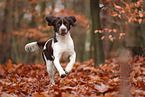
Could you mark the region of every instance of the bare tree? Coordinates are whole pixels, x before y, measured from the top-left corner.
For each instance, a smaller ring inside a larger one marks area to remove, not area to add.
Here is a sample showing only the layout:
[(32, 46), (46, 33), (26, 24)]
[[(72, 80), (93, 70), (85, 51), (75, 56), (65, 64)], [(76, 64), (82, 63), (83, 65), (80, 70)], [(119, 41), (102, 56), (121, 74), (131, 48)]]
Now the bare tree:
[(103, 44), (101, 38), (102, 35), (99, 33), (94, 33), (95, 30), (100, 30), (101, 29), (100, 16), (100, 12), (101, 8), (99, 6), (99, 0), (90, 0), (90, 8), (91, 12), (92, 26), (92, 36), (93, 40), (92, 43), (93, 41), (94, 53), (94, 59), (95, 63), (94, 67), (98, 66), (100, 64), (104, 64), (105, 60), (104, 55)]

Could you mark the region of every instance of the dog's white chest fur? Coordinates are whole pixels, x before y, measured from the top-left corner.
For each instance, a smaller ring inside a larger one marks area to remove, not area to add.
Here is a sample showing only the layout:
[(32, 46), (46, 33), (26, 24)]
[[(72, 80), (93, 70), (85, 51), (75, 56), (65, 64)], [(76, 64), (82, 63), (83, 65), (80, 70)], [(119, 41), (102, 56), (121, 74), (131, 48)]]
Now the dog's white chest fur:
[(52, 45), (54, 52), (54, 56), (60, 57), (61, 60), (65, 60), (69, 58), (68, 57), (74, 53), (74, 44), (72, 39), (70, 35), (70, 33), (69, 33), (65, 36), (60, 36), (56, 37), (58, 41), (58, 42), (52, 44), (54, 45)]

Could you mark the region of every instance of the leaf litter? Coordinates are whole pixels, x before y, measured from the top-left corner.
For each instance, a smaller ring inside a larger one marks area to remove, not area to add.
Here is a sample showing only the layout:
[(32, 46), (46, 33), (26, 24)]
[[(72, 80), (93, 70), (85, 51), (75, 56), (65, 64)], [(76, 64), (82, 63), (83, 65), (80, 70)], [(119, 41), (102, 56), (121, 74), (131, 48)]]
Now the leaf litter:
[[(56, 85), (51, 87), (50, 87), (49, 83), (50, 81), (49, 76), (47, 72), (46, 67), (44, 64), (40, 64), (40, 63), (36, 64), (26, 65), (22, 63), (13, 64), (11, 60), (10, 61), (9, 59), (7, 64), (1, 64), (0, 67), (0, 96), (3, 97), (90, 97), (117, 97), (119, 96), (120, 82), (120, 64), (117, 58), (113, 58), (105, 61), (105, 65), (101, 65), (98, 67), (94, 68), (94, 62), (92, 59), (88, 61), (82, 63), (76, 62), (73, 68), (71, 73), (70, 73), (64, 78), (60, 78), (58, 73), (56, 74), (55, 81)], [(134, 97), (144, 97), (145, 93), (145, 58), (137, 56), (127, 63), (131, 66), (131, 70), (129, 80), (130, 94)], [(65, 63), (63, 67), (65, 67)]]

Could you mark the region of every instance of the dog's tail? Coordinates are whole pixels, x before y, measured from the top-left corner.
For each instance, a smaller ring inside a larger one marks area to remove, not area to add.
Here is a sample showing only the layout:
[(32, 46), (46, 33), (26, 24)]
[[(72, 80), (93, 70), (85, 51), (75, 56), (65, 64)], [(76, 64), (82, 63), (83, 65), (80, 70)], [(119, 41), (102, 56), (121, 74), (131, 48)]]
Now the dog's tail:
[(39, 51), (40, 47), (44, 47), (44, 46), (46, 42), (46, 41), (42, 42), (32, 42), (25, 45), (25, 51), (28, 52), (33, 52), (37, 53)]

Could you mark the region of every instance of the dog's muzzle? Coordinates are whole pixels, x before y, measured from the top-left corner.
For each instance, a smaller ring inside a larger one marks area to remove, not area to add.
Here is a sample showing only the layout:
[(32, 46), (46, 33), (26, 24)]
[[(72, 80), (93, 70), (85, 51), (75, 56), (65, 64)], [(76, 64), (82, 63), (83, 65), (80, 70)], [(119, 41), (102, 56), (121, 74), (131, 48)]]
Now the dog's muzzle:
[(61, 29), (60, 34), (60, 35), (65, 36), (67, 34), (67, 30), (65, 29)]

